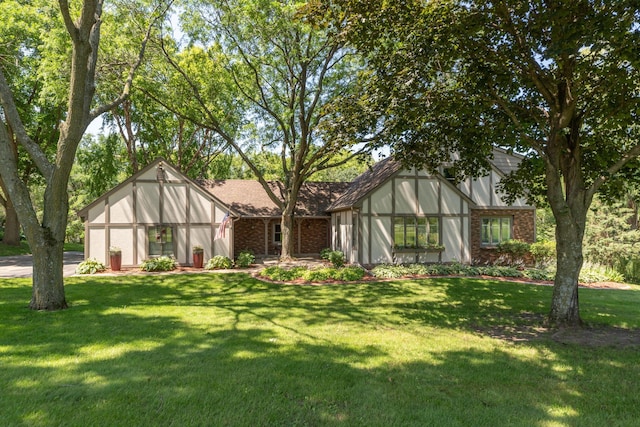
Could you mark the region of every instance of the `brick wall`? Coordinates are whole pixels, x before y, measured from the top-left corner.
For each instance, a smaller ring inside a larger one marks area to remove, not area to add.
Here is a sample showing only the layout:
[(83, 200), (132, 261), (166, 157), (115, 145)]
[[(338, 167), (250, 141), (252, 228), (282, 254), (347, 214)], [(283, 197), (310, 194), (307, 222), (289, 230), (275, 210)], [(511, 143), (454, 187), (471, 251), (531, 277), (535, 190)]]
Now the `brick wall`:
[[(268, 254), (265, 254), (265, 220), (261, 219), (239, 219), (234, 222), (234, 257), (237, 257), (240, 252), (246, 250), (251, 250), (256, 257), (275, 256), (280, 254), (281, 248), (273, 242), (273, 228), (274, 224), (280, 223), (280, 219), (267, 219), (267, 230)], [(329, 218), (309, 219), (302, 218), (296, 219), (293, 232), (294, 246), (294, 255), (314, 255), (319, 254), (321, 249), (329, 247), (329, 230), (330, 222)], [(301, 239), (297, 238), (300, 230)]]
[[(295, 227), (294, 235), (297, 254), (319, 254), (322, 249), (330, 247), (329, 238), (330, 219), (300, 219), (300, 231), (301, 239), (298, 241), (298, 226)], [(300, 248), (296, 247), (300, 241)]]
[[(512, 239), (516, 239), (531, 243), (535, 242), (535, 209), (475, 209), (471, 209), (471, 249), (472, 263), (478, 265), (491, 264), (495, 262), (499, 256), (495, 247), (483, 247), (481, 244), (481, 219), (488, 217), (512, 217)], [(528, 258), (525, 262), (531, 262)]]
[(264, 256), (265, 246), (265, 231), (264, 221), (261, 219), (244, 219), (242, 218), (234, 221), (233, 238), (234, 236), (234, 257), (237, 257), (241, 251), (248, 250), (257, 256)]

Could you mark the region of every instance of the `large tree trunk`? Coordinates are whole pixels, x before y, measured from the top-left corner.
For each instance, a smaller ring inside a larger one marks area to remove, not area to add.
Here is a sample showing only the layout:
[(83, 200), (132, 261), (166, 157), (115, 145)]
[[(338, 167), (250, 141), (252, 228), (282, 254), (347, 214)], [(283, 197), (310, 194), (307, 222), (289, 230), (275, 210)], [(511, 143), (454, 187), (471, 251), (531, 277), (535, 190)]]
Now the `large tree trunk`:
[(282, 216), (281, 221), (281, 231), (282, 241), (281, 254), (280, 259), (285, 261), (293, 258), (294, 249), (293, 228), (294, 221), (293, 220), (293, 208), (287, 206)]
[(44, 238), (41, 245), (36, 245), (33, 249), (33, 283), (32, 298), (30, 304), (30, 308), (36, 310), (58, 310), (67, 308), (67, 303), (65, 297), (63, 275), (63, 242)]
[(553, 295), (549, 317), (549, 324), (556, 326), (581, 326), (581, 321), (579, 311), (578, 288), (578, 281), (583, 262), (582, 242), (584, 230), (572, 222), (570, 218), (563, 218), (556, 224), (556, 233), (557, 267)]
[(557, 123), (553, 129), (571, 129), (567, 136), (559, 131), (554, 131), (547, 147), (546, 181), (547, 185), (547, 197), (556, 221), (556, 244), (557, 258), (553, 297), (548, 321), (551, 326), (572, 327), (581, 325), (578, 296), (578, 281), (583, 262), (583, 251), (582, 246), (586, 223), (587, 212), (593, 197), (593, 189), (588, 189), (585, 183), (581, 163), (582, 156), (579, 142), (581, 122), (571, 115), (566, 124)]

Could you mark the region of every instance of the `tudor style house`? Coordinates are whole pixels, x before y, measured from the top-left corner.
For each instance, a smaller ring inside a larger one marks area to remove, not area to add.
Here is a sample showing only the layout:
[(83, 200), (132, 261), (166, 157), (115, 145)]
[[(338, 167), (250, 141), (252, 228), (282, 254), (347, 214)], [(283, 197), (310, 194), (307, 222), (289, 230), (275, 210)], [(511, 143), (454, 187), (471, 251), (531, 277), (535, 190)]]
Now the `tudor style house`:
[[(495, 188), (499, 180), (518, 166), (518, 158), (496, 148), (490, 175), (477, 179), (468, 179), (456, 186), (442, 175), (412, 169), (407, 170), (391, 159), (382, 160), (351, 183), (328, 183), (310, 182), (303, 185), (295, 212), (293, 236), (295, 256), (317, 255), (324, 248), (330, 247), (344, 252), (349, 262), (362, 264), (459, 261), (466, 263), (486, 263), (496, 258), (495, 246), (501, 241), (514, 238), (531, 242), (535, 240), (535, 209), (521, 200), (506, 206)], [(78, 212), (85, 224), (85, 256), (109, 263), (109, 247), (120, 247), (123, 266), (136, 266), (146, 259), (162, 255), (173, 255), (182, 265), (190, 265), (193, 246), (203, 247), (205, 260), (219, 254), (234, 258), (244, 249), (253, 252), (258, 258), (276, 256), (281, 252), (280, 211), (257, 181), (246, 180), (192, 181), (164, 159), (158, 159)], [(279, 182), (271, 182), (270, 186), (276, 194), (284, 190)]]
[(497, 258), (496, 246), (503, 240), (517, 239), (529, 242), (535, 242), (535, 208), (526, 204), (525, 200), (518, 200), (512, 205), (505, 205), (497, 189), (497, 185), (502, 177), (517, 169), (520, 158), (495, 148), (490, 174), (478, 179), (468, 179), (456, 185), (446, 178), (444, 168), (437, 175), (414, 169), (403, 169), (399, 163), (389, 159), (383, 160), (354, 180), (344, 194), (329, 207), (332, 217), (332, 247), (344, 251), (348, 261), (363, 264), (433, 262), (489, 263)]

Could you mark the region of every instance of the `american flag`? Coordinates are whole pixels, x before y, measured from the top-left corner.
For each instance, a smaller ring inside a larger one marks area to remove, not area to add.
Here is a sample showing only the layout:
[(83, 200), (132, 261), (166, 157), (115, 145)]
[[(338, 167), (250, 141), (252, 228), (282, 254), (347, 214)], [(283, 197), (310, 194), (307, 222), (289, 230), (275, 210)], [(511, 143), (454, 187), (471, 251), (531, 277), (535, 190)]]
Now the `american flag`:
[(225, 232), (227, 224), (231, 221), (231, 217), (230, 216), (228, 211), (223, 218), (223, 219), (218, 228), (217, 232), (214, 239), (225, 238), (226, 234), (226, 232)]

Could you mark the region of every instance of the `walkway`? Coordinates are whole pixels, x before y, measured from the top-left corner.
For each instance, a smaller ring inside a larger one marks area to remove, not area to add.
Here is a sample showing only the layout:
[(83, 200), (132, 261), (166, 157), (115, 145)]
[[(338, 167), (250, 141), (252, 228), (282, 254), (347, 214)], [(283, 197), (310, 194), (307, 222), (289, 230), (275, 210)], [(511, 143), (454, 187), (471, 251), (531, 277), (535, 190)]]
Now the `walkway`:
[[(32, 255), (18, 255), (16, 256), (12, 256), (0, 257), (0, 278), (25, 278), (32, 277)], [(64, 252), (64, 277), (74, 275), (77, 266), (84, 258), (84, 254), (81, 252)]]

